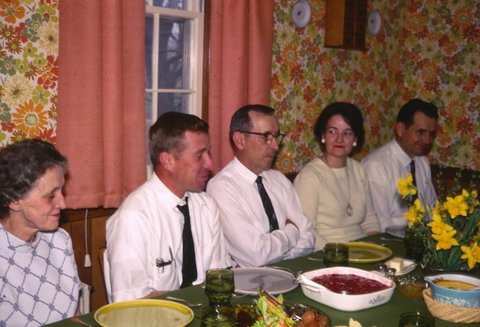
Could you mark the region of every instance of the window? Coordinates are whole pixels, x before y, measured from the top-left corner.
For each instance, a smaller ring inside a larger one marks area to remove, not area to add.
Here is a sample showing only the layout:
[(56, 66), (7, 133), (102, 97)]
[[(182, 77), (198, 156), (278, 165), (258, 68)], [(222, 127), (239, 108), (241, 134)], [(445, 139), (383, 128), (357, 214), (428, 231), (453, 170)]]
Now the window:
[(202, 81), (204, 30), (203, 0), (146, 0), (145, 65), (145, 89), (147, 124), (147, 130), (162, 113), (169, 111), (187, 112), (202, 117)]

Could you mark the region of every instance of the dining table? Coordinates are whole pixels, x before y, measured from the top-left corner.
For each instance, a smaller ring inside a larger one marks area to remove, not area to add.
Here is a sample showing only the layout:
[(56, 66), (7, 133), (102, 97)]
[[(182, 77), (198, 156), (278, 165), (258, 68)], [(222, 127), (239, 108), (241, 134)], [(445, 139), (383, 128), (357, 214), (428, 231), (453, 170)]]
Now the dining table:
[[(405, 297), (396, 288), (389, 302), (378, 306), (354, 312), (348, 312), (335, 309), (315, 301), (305, 296), (300, 286), (290, 291), (283, 293), (284, 302), (294, 304), (300, 303), (317, 309), (329, 316), (333, 326), (348, 326), (350, 318), (356, 320), (364, 327), (398, 327), (401, 314), (405, 312), (417, 312), (429, 314), (428, 309), (423, 299)], [(388, 257), (380, 261), (364, 262), (350, 262), (348, 266), (369, 271), (375, 270), (377, 263), (386, 261), (394, 257), (405, 257), (405, 249), (403, 239), (384, 233), (364, 237), (358, 241), (376, 244), (390, 249), (393, 253)], [(200, 284), (159, 295), (156, 299), (165, 299), (169, 296), (185, 300), (191, 303), (203, 303), (202, 307), (192, 309), (194, 313), (194, 319), (188, 326), (195, 327), (201, 325), (201, 310), (208, 305), (208, 299), (205, 293), (204, 286)], [(293, 273), (310, 271), (325, 268), (322, 251), (318, 251), (305, 256), (283, 261), (270, 265), (272, 267), (289, 271)], [(94, 312), (66, 319), (47, 326), (99, 326), (94, 317)], [(234, 294), (232, 298), (232, 305), (239, 304), (252, 304), (257, 299), (257, 295)], [(455, 323), (435, 318), (435, 327), (480, 326), (480, 324), (466, 324)], [(424, 272), (418, 264), (409, 274), (424, 276)]]

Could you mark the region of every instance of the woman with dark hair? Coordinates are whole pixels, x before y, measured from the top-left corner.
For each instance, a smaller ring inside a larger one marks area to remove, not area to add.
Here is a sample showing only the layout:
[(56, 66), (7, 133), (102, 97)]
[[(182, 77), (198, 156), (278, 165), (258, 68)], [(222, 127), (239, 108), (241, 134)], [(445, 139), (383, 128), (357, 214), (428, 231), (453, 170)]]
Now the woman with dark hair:
[(336, 102), (327, 106), (321, 113), (314, 126), (314, 133), (321, 147), (322, 155), (308, 163), (299, 173), (295, 179), (294, 185), (302, 204), (305, 215), (311, 219), (316, 230), (317, 240), (315, 250), (322, 249), (325, 241), (330, 242), (344, 242), (354, 240), (379, 231), (379, 224), (369, 195), (368, 184), (364, 170), (360, 163), (349, 157), (364, 144), (364, 131), (362, 114), (356, 106), (350, 103)]
[(40, 326), (73, 316), (77, 310), (80, 284), (72, 246), (72, 241), (67, 232), (59, 227), (60, 211), (66, 207), (62, 191), (68, 161), (50, 143), (38, 140), (26, 140), (8, 146), (0, 151), (0, 277), (0, 297), (0, 326)]

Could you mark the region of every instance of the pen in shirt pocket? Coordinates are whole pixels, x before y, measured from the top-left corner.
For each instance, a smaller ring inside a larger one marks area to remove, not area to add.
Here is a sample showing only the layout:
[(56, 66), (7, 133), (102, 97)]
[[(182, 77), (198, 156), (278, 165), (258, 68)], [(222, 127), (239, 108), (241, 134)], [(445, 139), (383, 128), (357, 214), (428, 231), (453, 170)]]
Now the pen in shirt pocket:
[(173, 253), (171, 248), (169, 245), (169, 248), (170, 260), (166, 260), (162, 258), (158, 258), (155, 260), (155, 264), (157, 268), (162, 268), (162, 273), (164, 273), (164, 267), (170, 265), (174, 262), (173, 255)]

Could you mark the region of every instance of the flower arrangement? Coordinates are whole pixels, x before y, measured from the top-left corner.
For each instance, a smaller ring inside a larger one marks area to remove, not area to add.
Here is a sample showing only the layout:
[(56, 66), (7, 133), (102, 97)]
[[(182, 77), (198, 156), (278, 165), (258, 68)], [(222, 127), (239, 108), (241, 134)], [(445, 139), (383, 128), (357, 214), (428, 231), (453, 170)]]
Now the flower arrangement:
[(422, 261), (423, 266), (450, 271), (473, 270), (480, 265), (480, 203), (478, 199), (478, 192), (474, 190), (470, 192), (462, 190), (461, 194), (451, 197), (447, 196), (446, 201), (442, 202), (437, 201), (434, 206), (424, 205), (417, 195), (417, 191), (413, 183), (412, 175), (408, 174), (405, 179), (399, 179), (397, 186), (400, 194), (410, 205), (409, 210), (404, 214), (409, 223), (407, 228), (422, 236), (425, 249)]

